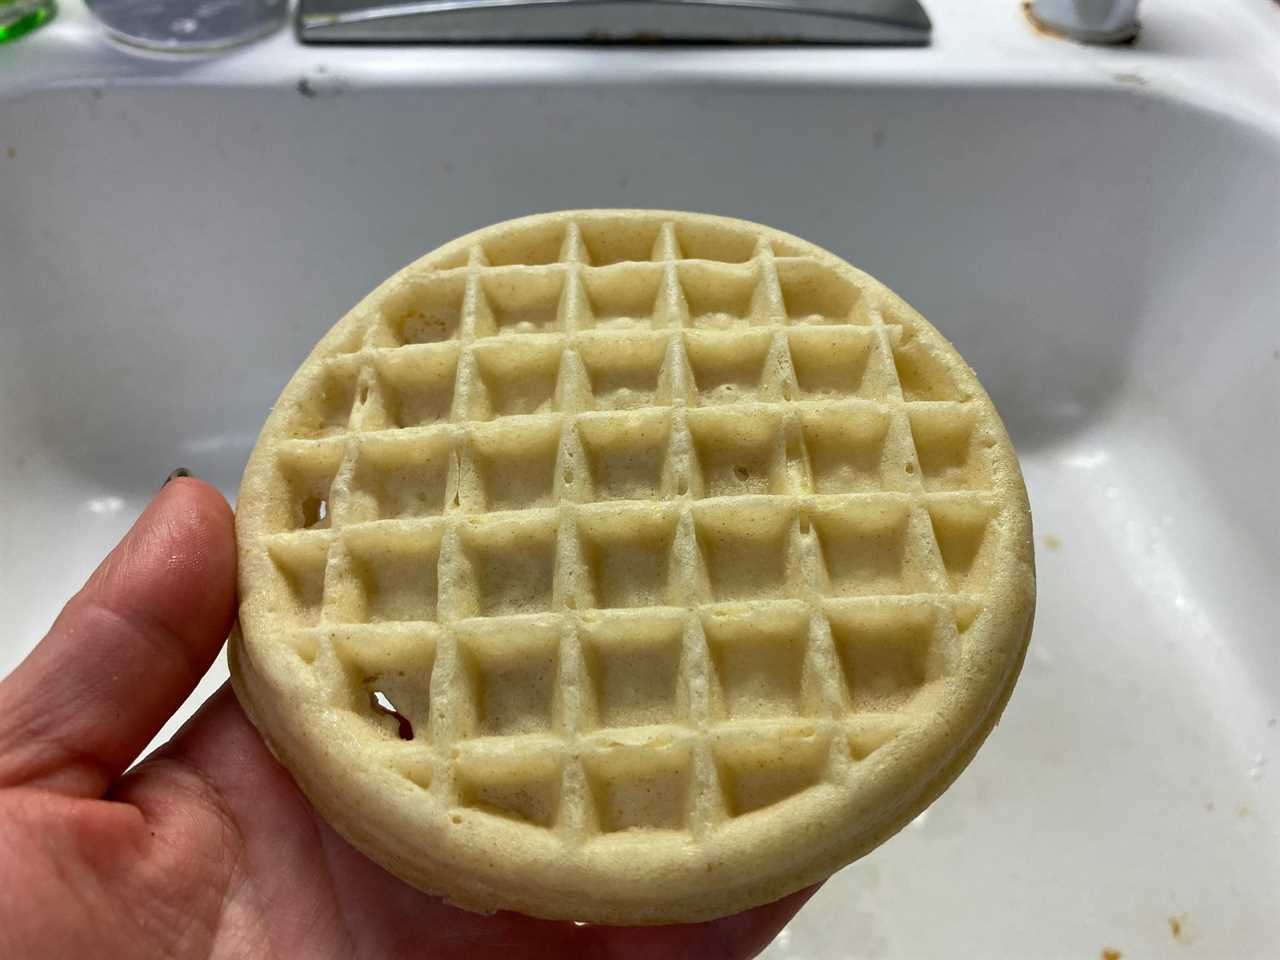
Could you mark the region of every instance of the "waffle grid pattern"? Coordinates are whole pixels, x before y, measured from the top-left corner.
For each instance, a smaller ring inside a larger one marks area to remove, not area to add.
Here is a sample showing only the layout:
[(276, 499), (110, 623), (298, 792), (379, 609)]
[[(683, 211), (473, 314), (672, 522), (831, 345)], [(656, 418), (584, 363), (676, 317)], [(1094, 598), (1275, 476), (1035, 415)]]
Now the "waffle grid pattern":
[(339, 351), (322, 362), (275, 453), (280, 497), (263, 543), (288, 603), (272, 613), (303, 660), (328, 670), (329, 695), (369, 728), (369, 747), (455, 817), (480, 811), (575, 844), (638, 826), (706, 836), (727, 822), (823, 784), (844, 784), (858, 763), (927, 713), (919, 705), (957, 674), (965, 631), (981, 610), (984, 573), (997, 549), (986, 410), (917, 336), (916, 325), (812, 251), (763, 235), (698, 234), (677, 222), (655, 223), (651, 236), (615, 238), (606, 225), (570, 222), (452, 253), (409, 274), (366, 310)]

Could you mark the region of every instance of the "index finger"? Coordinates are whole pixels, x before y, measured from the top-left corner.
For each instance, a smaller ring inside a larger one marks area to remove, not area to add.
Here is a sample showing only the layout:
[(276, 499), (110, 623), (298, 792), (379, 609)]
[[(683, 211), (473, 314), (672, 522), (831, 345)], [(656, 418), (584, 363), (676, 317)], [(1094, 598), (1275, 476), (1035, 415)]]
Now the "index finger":
[(152, 738), (208, 669), (230, 630), (235, 614), (235, 556), (233, 518), (228, 504), (214, 488), (196, 479), (183, 479), (167, 484), (59, 616), (46, 637), (0, 686), (0, 786), (41, 786), (82, 796), (100, 796)]

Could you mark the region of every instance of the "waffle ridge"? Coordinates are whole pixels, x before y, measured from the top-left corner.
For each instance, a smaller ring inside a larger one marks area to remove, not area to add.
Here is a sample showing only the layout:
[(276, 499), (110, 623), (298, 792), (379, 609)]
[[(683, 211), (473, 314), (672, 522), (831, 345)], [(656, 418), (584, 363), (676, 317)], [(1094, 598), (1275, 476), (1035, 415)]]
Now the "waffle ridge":
[[(692, 847), (715, 850), (706, 863), (735, 868), (734, 850), (778, 820), (836, 808), (900, 741), (936, 737), (939, 710), (979, 667), (965, 640), (993, 607), (990, 580), (1028, 561), (1025, 497), (1003, 427), (976, 380), (938, 333), (884, 288), (816, 247), (747, 222), (674, 214), (622, 215), (585, 211), (516, 221), (445, 246), (383, 285), (325, 340), (276, 408), (276, 439), (261, 448), (261, 494), (239, 524), (247, 567), (242, 624), (250, 642), (268, 627), (367, 762), (397, 777), (396, 795), (435, 823), (465, 827), (480, 850), (517, 838), (539, 857), (594, 865), (643, 845), (642, 862), (669, 879)], [(491, 879), (446, 884), (439, 864), (418, 872), (387, 854), (391, 869), (467, 905), (569, 917), (568, 897), (579, 896), (585, 920), (670, 920), (679, 910), (646, 887), (635, 908), (593, 903), (570, 869), (564, 896), (518, 898)], [(1025, 632), (996, 651), (985, 714), (949, 748), (925, 749), (931, 766), (901, 803), (924, 802), (955, 774), (942, 772), (986, 733), (1020, 659)], [(728, 884), (733, 907), (782, 893), (839, 859), (813, 853), (773, 875), (749, 861)], [(844, 860), (896, 829), (905, 813), (891, 811), (869, 836), (838, 841)], [(688, 919), (724, 910), (713, 898)]]

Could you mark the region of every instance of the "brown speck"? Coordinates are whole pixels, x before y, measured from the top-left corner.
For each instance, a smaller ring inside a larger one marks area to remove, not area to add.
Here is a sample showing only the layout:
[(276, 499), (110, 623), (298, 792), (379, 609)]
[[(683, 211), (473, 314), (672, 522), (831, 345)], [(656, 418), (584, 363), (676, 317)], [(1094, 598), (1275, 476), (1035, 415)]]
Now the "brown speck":
[[(1039, 21), (1033, 13), (1031, 0), (1023, 0), (1022, 8), (1024, 16), (1035, 32), (1046, 37), (1056, 39), (1068, 39), (1063, 33)], [(1119, 956), (1118, 952), (1112, 957), (1106, 957), (1107, 951), (1104, 951), (1104, 960), (1118, 960)]]
[(885, 142), (886, 136), (884, 131), (880, 129), (877, 129), (873, 131), (872, 139), (874, 148), (879, 148), (883, 147)]
[(1242, 804), (1236, 808), (1236, 814), (1238, 818), (1245, 819), (1251, 816), (1251, 809), (1247, 804)]
[(1205, 812), (1213, 812), (1215, 808), (1215, 803), (1211, 800), (1205, 802), (1204, 807)]
[(1122, 955), (1120, 951), (1112, 948), (1103, 948), (1100, 955), (1102, 960), (1122, 960)]
[[(8, 159), (14, 159), (16, 156), (16, 148), (11, 146), (6, 148), (5, 154)], [(1280, 351), (1276, 351), (1277, 357), (1280, 357)]]
[(1188, 915), (1185, 913), (1168, 917), (1168, 923), (1171, 934), (1175, 941), (1184, 945), (1192, 943), (1191, 931), (1188, 922)]
[(1043, 542), (1045, 547), (1050, 550), (1055, 551), (1061, 548), (1062, 542), (1060, 538), (1050, 532), (1043, 536)]

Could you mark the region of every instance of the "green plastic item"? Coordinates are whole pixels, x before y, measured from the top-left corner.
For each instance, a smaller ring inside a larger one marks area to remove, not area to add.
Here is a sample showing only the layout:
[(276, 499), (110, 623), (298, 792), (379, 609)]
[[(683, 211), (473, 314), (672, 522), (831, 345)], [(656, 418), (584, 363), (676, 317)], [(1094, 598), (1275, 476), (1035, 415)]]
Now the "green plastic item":
[(0, 43), (11, 41), (28, 33), (52, 19), (56, 11), (56, 0), (0, 0)]

